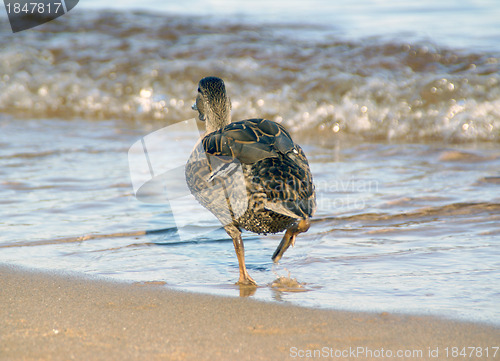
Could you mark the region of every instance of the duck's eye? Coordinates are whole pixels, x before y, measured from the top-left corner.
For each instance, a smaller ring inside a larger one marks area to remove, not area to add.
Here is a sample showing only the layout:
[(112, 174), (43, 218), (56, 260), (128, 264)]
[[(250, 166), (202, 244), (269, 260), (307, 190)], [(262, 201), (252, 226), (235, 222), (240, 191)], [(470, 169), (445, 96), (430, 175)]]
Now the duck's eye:
[(200, 92), (201, 92), (201, 89), (198, 87), (197, 91)]

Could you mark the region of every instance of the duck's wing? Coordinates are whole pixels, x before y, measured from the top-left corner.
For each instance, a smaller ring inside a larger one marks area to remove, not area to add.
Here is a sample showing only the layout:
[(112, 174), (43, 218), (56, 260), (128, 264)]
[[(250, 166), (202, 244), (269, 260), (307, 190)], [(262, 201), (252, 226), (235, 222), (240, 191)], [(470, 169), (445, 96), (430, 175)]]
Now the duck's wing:
[(209, 158), (213, 157), (221, 161), (218, 166), (212, 168), (212, 178), (225, 172), (224, 162), (231, 163), (241, 163), (253, 166), (250, 172), (253, 184), (251, 192), (265, 194), (264, 207), (272, 211), (294, 218), (311, 216), (316, 206), (314, 189), (311, 172), (304, 152), (298, 145), (294, 143), (287, 131), (280, 125), (269, 120), (261, 119), (252, 119), (233, 123), (220, 130), (207, 135), (203, 140), (203, 146)]
[(294, 218), (306, 218), (313, 215), (316, 207), (315, 191), (311, 172), (305, 155), (300, 147), (296, 144), (297, 154), (290, 152), (285, 156), (274, 158), (269, 158), (261, 161), (258, 166), (252, 168), (253, 182), (258, 184), (266, 195), (264, 203), (264, 207), (274, 212)]
[(264, 119), (251, 119), (232, 123), (222, 129), (209, 134), (203, 138), (203, 146), (207, 154), (218, 157), (223, 157), (228, 161), (237, 160), (241, 163), (246, 164), (254, 164), (263, 159), (277, 157), (279, 153), (284, 154), (295, 151), (296, 153), (295, 145), (287, 131), (280, 125), (272, 121)]

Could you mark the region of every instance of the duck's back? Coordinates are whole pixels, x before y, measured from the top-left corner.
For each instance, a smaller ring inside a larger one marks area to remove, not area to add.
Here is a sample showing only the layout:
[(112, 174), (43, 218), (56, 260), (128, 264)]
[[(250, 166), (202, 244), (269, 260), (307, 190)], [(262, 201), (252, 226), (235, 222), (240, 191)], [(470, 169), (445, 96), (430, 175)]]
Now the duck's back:
[[(186, 167), (186, 179), (191, 192), (203, 206), (213, 213), (226, 225), (229, 220), (227, 215), (231, 215), (231, 221), (238, 226), (256, 233), (276, 233), (285, 229), (298, 219), (312, 216), (316, 206), (314, 188), (308, 162), (302, 149), (294, 143), (287, 131), (280, 124), (264, 119), (251, 119), (232, 123), (221, 129), (205, 136), (193, 152)], [(234, 171), (241, 169), (241, 177)], [(238, 192), (244, 183), (244, 192)], [(228, 173), (235, 176), (228, 177)]]

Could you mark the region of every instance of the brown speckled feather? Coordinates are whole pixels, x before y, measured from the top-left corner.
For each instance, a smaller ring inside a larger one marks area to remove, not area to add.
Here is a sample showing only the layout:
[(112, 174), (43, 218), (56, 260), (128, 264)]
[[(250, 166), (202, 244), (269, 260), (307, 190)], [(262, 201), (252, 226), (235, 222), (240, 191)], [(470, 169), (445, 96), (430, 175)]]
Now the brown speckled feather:
[[(287, 131), (280, 125), (269, 120), (259, 119), (251, 119), (230, 124), (219, 130), (208, 134), (195, 149), (186, 168), (186, 178), (191, 191), (202, 205), (217, 215), (221, 208), (226, 208), (228, 203), (221, 195), (214, 194), (210, 198), (210, 193), (200, 196), (201, 191), (214, 187), (216, 180), (212, 175), (225, 163), (242, 164), (248, 207), (244, 214), (232, 220), (238, 226), (257, 233), (277, 233), (289, 227), (296, 219), (309, 217), (313, 215), (316, 205), (312, 176), (304, 153), (300, 147), (294, 143)], [(214, 166), (213, 157), (218, 160), (219, 166)], [(232, 187), (228, 185), (227, 190), (231, 193)], [(209, 182), (212, 176), (213, 181)]]

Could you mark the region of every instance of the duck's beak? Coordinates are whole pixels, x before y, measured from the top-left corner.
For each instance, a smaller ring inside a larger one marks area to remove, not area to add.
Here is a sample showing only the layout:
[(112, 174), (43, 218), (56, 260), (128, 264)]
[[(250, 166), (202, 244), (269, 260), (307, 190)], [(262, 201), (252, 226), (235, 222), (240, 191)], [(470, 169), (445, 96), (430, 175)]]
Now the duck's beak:
[(198, 110), (196, 105), (196, 101), (192, 106), (191, 108), (196, 111)]

